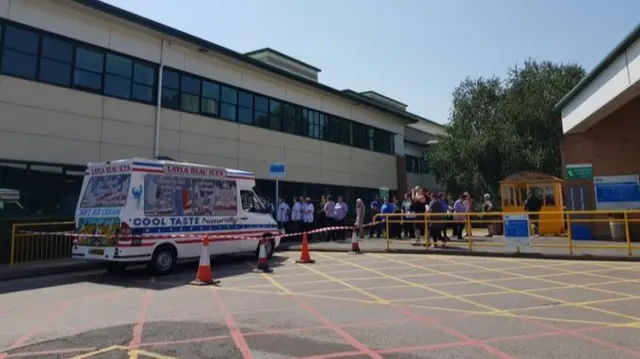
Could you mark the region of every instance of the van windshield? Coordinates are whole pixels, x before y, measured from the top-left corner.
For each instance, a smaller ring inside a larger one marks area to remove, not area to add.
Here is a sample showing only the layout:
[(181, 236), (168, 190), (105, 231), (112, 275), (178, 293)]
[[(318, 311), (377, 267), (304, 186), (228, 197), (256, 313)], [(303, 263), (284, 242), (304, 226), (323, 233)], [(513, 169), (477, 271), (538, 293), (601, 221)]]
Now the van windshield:
[(94, 208), (101, 207), (120, 207), (125, 206), (130, 184), (130, 174), (116, 174), (118, 175), (95, 176), (90, 178), (80, 202), (80, 207), (90, 207)]

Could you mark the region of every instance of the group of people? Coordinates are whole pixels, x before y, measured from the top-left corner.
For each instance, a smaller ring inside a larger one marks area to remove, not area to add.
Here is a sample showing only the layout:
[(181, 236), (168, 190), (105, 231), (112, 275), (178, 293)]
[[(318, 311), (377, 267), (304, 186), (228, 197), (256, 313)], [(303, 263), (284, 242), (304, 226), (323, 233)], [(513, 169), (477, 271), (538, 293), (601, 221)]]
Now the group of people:
[[(387, 226), (384, 222), (386, 214), (397, 214), (393, 216), (389, 216), (388, 237), (393, 239), (408, 238), (415, 238), (415, 244), (421, 244), (421, 235), (425, 235), (427, 229), (433, 245), (437, 247), (440, 243), (443, 247), (450, 239), (446, 231), (451, 228), (453, 236), (462, 239), (466, 221), (466, 213), (472, 212), (472, 205), (471, 196), (466, 192), (462, 193), (455, 202), (443, 193), (429, 192), (423, 188), (417, 186), (404, 195), (404, 199), (401, 203), (397, 197), (380, 199), (378, 195), (370, 204), (373, 223), (369, 227), (369, 238), (380, 237)], [(429, 223), (429, 227), (425, 228), (424, 217), (426, 213), (434, 214), (433, 219)], [(363, 217), (357, 216), (356, 225), (361, 227), (360, 236), (363, 237)], [(492, 204), (489, 198), (485, 197), (484, 209), (488, 211), (492, 210)], [(358, 206), (362, 201), (358, 200)]]
[[(344, 226), (348, 211), (348, 206), (341, 195), (335, 201), (331, 195), (322, 196), (318, 211), (309, 197), (294, 197), (290, 204), (284, 198), (280, 198), (275, 213), (275, 218), (280, 227), (284, 229), (286, 233), (298, 233), (311, 231), (319, 228)], [(330, 230), (322, 233), (323, 238), (328, 241), (341, 240), (345, 240), (345, 231)]]
[[(415, 238), (415, 244), (421, 244), (421, 237), (428, 233), (434, 247), (443, 246), (450, 240), (447, 232), (450, 228), (453, 236), (463, 240), (463, 233), (468, 237), (467, 217), (473, 210), (472, 199), (468, 192), (461, 193), (456, 201), (442, 193), (430, 192), (416, 185), (410, 192), (406, 193), (402, 202), (396, 197), (382, 199), (378, 194), (369, 204), (371, 215), (369, 223), (365, 223), (366, 208), (362, 199), (358, 198), (355, 207), (355, 228), (359, 229), (359, 237), (363, 239), (365, 231), (368, 227), (368, 238), (380, 237), (388, 227), (388, 237), (393, 239), (408, 238)], [(295, 197), (289, 203), (281, 197), (276, 207), (268, 202), (280, 227), (288, 233), (300, 233), (328, 227), (344, 227), (349, 208), (343, 197), (339, 195), (335, 201), (331, 195), (322, 196), (317, 208), (309, 197)], [(330, 230), (316, 235), (327, 241), (345, 240), (346, 230)], [(530, 190), (524, 210), (531, 212), (540, 212), (541, 202)], [(482, 211), (488, 220), (495, 209), (490, 194), (485, 194), (483, 198)], [(495, 225), (487, 224), (488, 238), (496, 234)], [(426, 229), (424, 217), (426, 213), (434, 214)], [(390, 219), (388, 226), (384, 223), (385, 218)], [(537, 235), (537, 225), (534, 225), (534, 230)], [(385, 217), (385, 214), (397, 214)]]

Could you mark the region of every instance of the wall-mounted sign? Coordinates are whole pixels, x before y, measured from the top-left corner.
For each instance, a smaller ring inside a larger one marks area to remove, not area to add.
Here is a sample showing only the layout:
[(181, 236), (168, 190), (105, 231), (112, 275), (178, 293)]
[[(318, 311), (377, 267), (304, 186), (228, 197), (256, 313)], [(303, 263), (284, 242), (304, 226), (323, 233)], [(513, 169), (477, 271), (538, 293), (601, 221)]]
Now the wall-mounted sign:
[(593, 179), (593, 171), (592, 164), (567, 164), (566, 167), (567, 175), (567, 179)]
[(640, 209), (640, 180), (638, 175), (623, 175), (621, 176), (602, 176), (594, 177), (594, 185), (596, 201), (596, 208), (599, 210), (617, 210)]

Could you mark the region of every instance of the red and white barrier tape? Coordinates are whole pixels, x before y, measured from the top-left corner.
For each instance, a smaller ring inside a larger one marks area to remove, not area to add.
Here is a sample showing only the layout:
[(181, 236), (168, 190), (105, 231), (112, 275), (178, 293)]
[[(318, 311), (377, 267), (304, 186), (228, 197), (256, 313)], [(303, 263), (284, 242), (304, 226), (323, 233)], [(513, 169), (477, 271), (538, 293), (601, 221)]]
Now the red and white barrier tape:
[[(84, 234), (69, 232), (48, 232), (26, 231), (20, 231), (19, 234), (50, 235), (57, 235), (74, 238), (87, 239), (105, 239), (122, 241), (123, 242), (129, 242), (133, 240), (147, 240), (170, 239), (200, 239), (206, 234), (210, 241), (221, 240), (239, 239), (248, 240), (261, 240), (263, 236), (256, 237), (254, 236), (244, 236), (236, 234), (232, 235), (202, 233), (194, 234), (176, 234), (148, 235), (116, 235), (94, 234)], [(303, 232), (291, 233), (282, 234), (276, 230), (267, 231), (273, 236), (282, 238), (297, 237), (302, 236), (305, 232), (308, 234), (314, 234), (332, 231), (349, 230), (355, 230), (368, 227), (377, 223), (371, 223), (360, 226), (337, 226), (320, 228)]]

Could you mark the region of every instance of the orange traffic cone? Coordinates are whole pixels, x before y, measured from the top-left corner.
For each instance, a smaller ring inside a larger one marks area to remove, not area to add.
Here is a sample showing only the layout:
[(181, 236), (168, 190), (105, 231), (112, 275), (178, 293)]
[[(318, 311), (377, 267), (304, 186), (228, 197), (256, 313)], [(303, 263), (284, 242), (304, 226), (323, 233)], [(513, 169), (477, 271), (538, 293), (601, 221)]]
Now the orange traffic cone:
[(296, 261), (296, 263), (303, 264), (310, 264), (315, 263), (315, 260), (311, 259), (310, 254), (308, 242), (308, 233), (304, 231), (302, 239), (301, 255), (300, 260)]
[(266, 252), (265, 245), (266, 241), (270, 239), (267, 238), (262, 238), (260, 241), (259, 257), (257, 265), (257, 269), (263, 272), (264, 273), (269, 273), (273, 270), (269, 268), (269, 264)]
[(189, 284), (202, 286), (205, 285), (216, 285), (220, 283), (220, 281), (214, 280), (212, 276), (212, 272), (210, 263), (209, 246), (209, 239), (207, 235), (203, 236), (199, 266), (197, 271), (195, 280), (189, 282)]
[(352, 237), (351, 242), (352, 246), (350, 252), (349, 250), (348, 254), (361, 254), (363, 253), (359, 247), (359, 245), (356, 231), (355, 228), (352, 232)]

